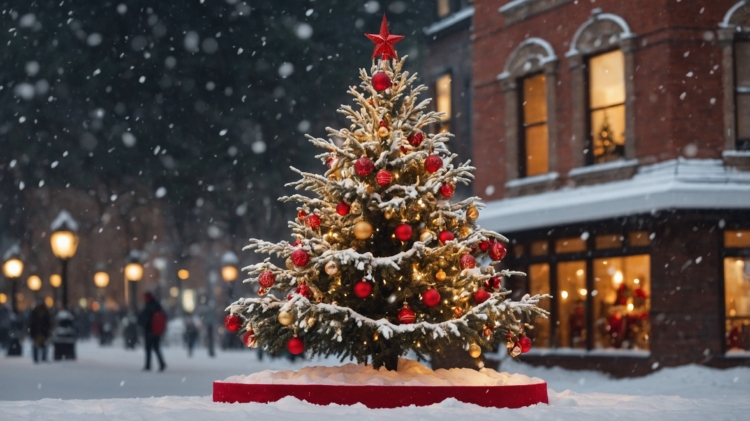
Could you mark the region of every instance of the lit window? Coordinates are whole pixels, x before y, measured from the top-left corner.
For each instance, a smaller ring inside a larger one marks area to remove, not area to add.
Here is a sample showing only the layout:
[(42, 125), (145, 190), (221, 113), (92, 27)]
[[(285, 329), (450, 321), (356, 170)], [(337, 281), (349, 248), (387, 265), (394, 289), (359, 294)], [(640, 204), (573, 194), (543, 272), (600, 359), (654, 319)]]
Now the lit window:
[(437, 0), (437, 11), (438, 17), (444, 17), (450, 14), (451, 9), (450, 6), (450, 0)]
[(532, 242), (530, 248), (530, 252), (532, 256), (543, 256), (548, 254), (548, 241), (544, 240), (539, 240), (541, 241), (536, 241)]
[(725, 247), (730, 248), (750, 248), (750, 230), (728, 230), (724, 232), (724, 243)]
[(635, 255), (624, 257), (614, 257), (595, 259), (593, 263), (594, 290), (592, 294), (594, 320), (594, 348), (635, 349), (648, 350), (650, 341), (650, 326), (649, 319), (651, 290), (650, 289), (650, 255)]
[(595, 245), (596, 249), (601, 249), (622, 248), (623, 244), (623, 237), (619, 234), (611, 234), (609, 235), (602, 235), (596, 236), (595, 241)]
[(569, 262), (561, 262), (557, 264), (558, 294), (558, 316), (557, 343), (558, 347), (581, 348), (586, 348), (587, 327), (586, 318), (586, 296), (588, 292), (586, 288), (586, 261), (571, 261)]
[(444, 113), (440, 123), (439, 131), (450, 131), (450, 125), (452, 105), (451, 94), (451, 74), (445, 74), (437, 79), (435, 86), (436, 94), (436, 111)]
[[(529, 286), (529, 292), (531, 295), (542, 294), (550, 294), (550, 271), (549, 264), (545, 263), (540, 264), (533, 264), (529, 266), (528, 274)], [(550, 319), (546, 318), (538, 318), (533, 321), (534, 328), (527, 331), (527, 335), (532, 339), (535, 347), (542, 348), (550, 348)], [(551, 310), (551, 300), (546, 299), (539, 302), (539, 307), (549, 311)]]
[(645, 247), (650, 246), (651, 242), (651, 235), (646, 231), (635, 231), (629, 233), (628, 238), (628, 242), (630, 247)]
[(750, 149), (750, 42), (749, 41), (735, 43), (736, 106), (737, 128), (737, 143), (736, 148), (742, 150), (746, 150)]
[(585, 251), (587, 248), (586, 241), (577, 236), (572, 238), (566, 238), (560, 239), (555, 241), (555, 253), (569, 253)]
[(750, 351), (750, 259), (731, 257), (724, 259), (725, 305), (725, 318), (727, 350), (731, 351), (736, 350)]
[(544, 74), (523, 78), (522, 89), (522, 126), (521, 130), (522, 140), (520, 147), (520, 169), (519, 174), (530, 176), (547, 173), (549, 169), (548, 142), (547, 110), (546, 97), (546, 79)]
[(515, 258), (520, 258), (524, 256), (525, 252), (525, 247), (522, 245), (518, 244), (513, 247), (514, 255)]
[(593, 57), (589, 61), (589, 93), (591, 149), (589, 153), (593, 158), (593, 163), (602, 163), (615, 160), (624, 156), (625, 132), (625, 96), (624, 55), (620, 49)]

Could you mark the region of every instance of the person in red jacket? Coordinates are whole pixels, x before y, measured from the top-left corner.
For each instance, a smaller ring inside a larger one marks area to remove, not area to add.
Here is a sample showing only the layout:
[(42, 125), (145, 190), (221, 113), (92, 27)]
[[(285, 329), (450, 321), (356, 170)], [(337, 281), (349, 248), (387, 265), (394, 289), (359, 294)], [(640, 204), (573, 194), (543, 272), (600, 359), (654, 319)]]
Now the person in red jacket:
[(151, 351), (153, 350), (157, 357), (160, 365), (159, 371), (163, 371), (166, 367), (160, 348), (160, 339), (164, 332), (166, 324), (166, 319), (165, 314), (161, 306), (151, 293), (144, 293), (144, 300), (145, 304), (143, 309), (138, 316), (138, 323), (144, 330), (145, 347), (146, 357), (144, 371), (150, 371), (151, 367)]

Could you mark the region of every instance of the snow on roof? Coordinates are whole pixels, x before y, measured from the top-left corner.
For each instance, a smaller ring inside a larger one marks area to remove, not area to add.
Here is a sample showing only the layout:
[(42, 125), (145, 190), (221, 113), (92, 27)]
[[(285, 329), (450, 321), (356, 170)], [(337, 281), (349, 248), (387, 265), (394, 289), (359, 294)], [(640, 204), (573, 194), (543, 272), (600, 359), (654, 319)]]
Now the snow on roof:
[(434, 35), (464, 20), (472, 17), (474, 13), (474, 7), (470, 6), (459, 11), (439, 21), (434, 23), (428, 27), (424, 30), (425, 34), (429, 36)]
[(21, 252), (19, 245), (15, 243), (8, 249), (6, 251), (3, 256), (3, 261), (6, 261), (14, 257), (17, 257)]
[(73, 218), (71, 214), (67, 210), (62, 210), (51, 224), (50, 229), (54, 231), (64, 228), (73, 231), (78, 231), (79, 226), (77, 222)]
[(501, 232), (509, 232), (603, 219), (636, 214), (641, 214), (670, 209), (750, 209), (750, 172), (741, 172), (724, 166), (721, 160), (705, 159), (679, 159), (641, 167), (632, 179), (595, 185), (561, 189), (534, 195), (491, 201), (481, 213), (478, 221), (483, 227)]

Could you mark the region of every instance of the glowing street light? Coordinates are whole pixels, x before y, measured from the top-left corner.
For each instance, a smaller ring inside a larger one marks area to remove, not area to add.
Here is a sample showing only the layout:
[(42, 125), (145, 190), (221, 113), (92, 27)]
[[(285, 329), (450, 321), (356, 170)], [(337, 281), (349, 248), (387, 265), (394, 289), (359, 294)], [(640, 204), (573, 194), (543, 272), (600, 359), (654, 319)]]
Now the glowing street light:
[(42, 281), (40, 277), (36, 275), (31, 275), (27, 280), (27, 285), (30, 290), (35, 292), (40, 290), (42, 286)]
[(228, 297), (231, 302), (234, 295), (234, 282), (238, 276), (238, 271), (237, 267), (239, 260), (236, 254), (231, 251), (226, 251), (221, 258), (221, 262), (222, 266), (221, 271), (221, 275), (223, 279), (228, 285)]
[(137, 283), (142, 279), (144, 270), (143, 265), (140, 263), (142, 255), (141, 251), (131, 250), (128, 258), (128, 262), (124, 268), (124, 272), (126, 283), (129, 284), (129, 300), (133, 314), (137, 314)]
[(76, 233), (78, 230), (78, 224), (72, 217), (69, 212), (62, 210), (50, 226), (52, 233), (50, 237), (50, 242), (53, 253), (60, 261), (62, 266), (61, 275), (62, 297), (62, 308), (67, 310), (68, 300), (67, 265), (69, 259), (73, 257), (77, 250), (79, 239)]
[(107, 272), (101, 271), (94, 273), (94, 284), (99, 288), (105, 288), (109, 285), (110, 278)]
[(62, 283), (62, 279), (60, 275), (58, 274), (52, 274), (49, 279), (50, 285), (54, 288), (58, 288), (60, 287)]
[[(18, 245), (14, 245), (7, 251), (3, 257), (5, 261), (2, 267), (3, 275), (10, 281), (11, 287), (11, 308), (13, 313), (17, 313), (17, 296), (18, 280), (23, 272), (24, 265), (19, 257), (20, 253), (20, 249)], [(10, 356), (22, 356), (22, 346), (19, 339), (21, 335), (17, 328), (12, 330), (7, 355)]]

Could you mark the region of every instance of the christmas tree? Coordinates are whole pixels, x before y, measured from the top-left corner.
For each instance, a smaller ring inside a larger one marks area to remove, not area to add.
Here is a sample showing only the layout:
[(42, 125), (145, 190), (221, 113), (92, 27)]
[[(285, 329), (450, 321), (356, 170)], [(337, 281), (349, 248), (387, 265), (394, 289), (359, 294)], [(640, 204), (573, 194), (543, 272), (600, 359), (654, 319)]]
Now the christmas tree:
[(524, 296), (519, 302), (510, 300), (501, 278), (521, 273), (495, 270), (492, 265), (505, 258), (507, 238), (475, 224), (483, 204), (477, 196), (451, 204), (456, 183), (468, 184), (474, 176), (469, 162), (453, 165), (456, 154), (451, 154), (446, 145), (452, 135), (446, 132), (427, 134), (428, 126), (441, 122), (441, 114), (427, 110), (430, 100), (419, 101), (417, 96), (427, 88), (422, 85), (412, 87), (417, 77), (403, 70), (406, 57), (399, 59), (393, 45), (404, 37), (389, 34), (385, 15), (378, 35), (366, 35), (376, 44), (371, 71), (360, 70), (361, 86), (348, 89), (356, 106), (343, 105), (339, 110), (352, 124), (342, 129), (327, 128), (328, 140), (307, 136), (312, 143), (326, 151), (317, 156), (329, 169), (322, 175), (297, 171), (303, 179), (289, 184), (314, 193), (315, 198), (297, 194), (279, 200), (299, 203), (297, 220), (288, 222), (296, 241), (275, 243), (253, 239), (247, 248), (285, 260), (285, 268), (275, 265), (270, 258), (245, 268), (250, 277), (246, 282), (258, 282), (260, 298), (241, 299), (229, 306), (225, 324), (230, 331), (242, 331), (244, 343), (276, 353), (286, 349), (294, 355), (306, 350), (311, 354), (333, 355), (396, 370), (399, 357), (412, 350), (420, 359), (438, 355), (449, 346), (463, 346), (474, 358), (503, 344), (514, 357), (531, 348), (531, 340), (524, 335), (531, 319), (548, 315), (536, 305), (542, 296)]

